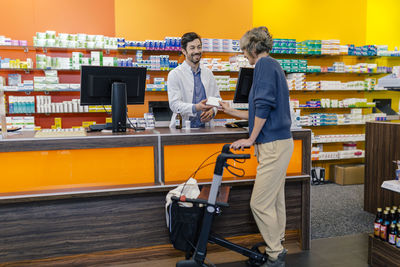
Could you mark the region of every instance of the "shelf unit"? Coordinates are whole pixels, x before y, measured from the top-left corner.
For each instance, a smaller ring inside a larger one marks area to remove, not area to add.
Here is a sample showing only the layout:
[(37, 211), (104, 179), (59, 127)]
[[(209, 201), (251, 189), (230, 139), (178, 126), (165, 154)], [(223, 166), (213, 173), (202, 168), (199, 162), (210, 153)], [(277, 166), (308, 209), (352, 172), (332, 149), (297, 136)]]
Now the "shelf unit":
[[(121, 58), (132, 57), (135, 62), (136, 50), (143, 50), (143, 59), (147, 59), (151, 55), (169, 55), (170, 59), (182, 62), (184, 58), (180, 51), (135, 49), (128, 48), (108, 49), (63, 48), (55, 47), (13, 46), (2, 46), (0, 49), (13, 54), (13, 58), (22, 58), (14, 55), (18, 53), (24, 53), (26, 57), (35, 58), (36, 54), (45, 54), (60, 57), (68, 55), (72, 52), (82, 52), (86, 57), (92, 51), (102, 51), (105, 55)], [(271, 54), (272, 57), (279, 59), (306, 59), (309, 66), (331, 66), (334, 62), (341, 61), (348, 65), (352, 65), (362, 62), (390, 66), (392, 60), (400, 63), (400, 57), (382, 56), (333, 55), (284, 54)], [(360, 98), (366, 97), (370, 102), (376, 95), (382, 98), (383, 91), (387, 94), (388, 90), (378, 90), (374, 91), (338, 89), (334, 90), (291, 90), (289, 95), (303, 103), (314, 98), (327, 98), (336, 99), (353, 98), (355, 93)], [(63, 127), (79, 126), (82, 120), (92, 120), (98, 123), (104, 123), (107, 116), (106, 112), (100, 113), (95, 112), (91, 113), (81, 113), (63, 114), (59, 113), (49, 114), (34, 113), (39, 125), (47, 127), (54, 116), (66, 117), (66, 123), (63, 123)], [(306, 81), (339, 80), (343, 82), (383, 77), (387, 73), (323, 72), (306, 72)], [(358, 124), (326, 125), (320, 126), (302, 126), (306, 128), (312, 129), (315, 134), (339, 133), (364, 133), (364, 123)], [(129, 107), (129, 117), (142, 117), (144, 113), (148, 112), (148, 101), (168, 101), (167, 91), (158, 89), (150, 89), (146, 91), (145, 105)], [(4, 95), (42, 95), (40, 94), (79, 96), (79, 91), (6, 91)], [(33, 69), (0, 69), (0, 75), (6, 75), (13, 72), (20, 73), (30, 79), (35, 75), (43, 75), (43, 69), (31, 68)], [(58, 70), (61, 83), (79, 83), (79, 70), (64, 70)], [(203, 57), (220, 58), (224, 61), (228, 61), (230, 57), (240, 54), (236, 52), (215, 52), (203, 51)], [(301, 111), (307, 113), (321, 110), (327, 113), (332, 112), (340, 114), (348, 112), (351, 108), (319, 108), (303, 107)], [(168, 71), (162, 70), (147, 70), (150, 78), (159, 77), (167, 78)], [(214, 75), (228, 75), (232, 77), (238, 77), (238, 71), (214, 71)], [(234, 91), (221, 91), (222, 98), (228, 100), (233, 99)], [(333, 142), (331, 143), (322, 143), (332, 150), (337, 150), (341, 142)], [(363, 109), (363, 113), (371, 113), (371, 107), (353, 107)], [(356, 141), (360, 145), (360, 149), (364, 149), (364, 141)], [(227, 118), (225, 114), (219, 113), (216, 118)], [(329, 179), (329, 168), (326, 166), (327, 176)], [(70, 124), (79, 122), (78, 126)], [(355, 160), (363, 161), (359, 157)], [(339, 159), (332, 162), (340, 162)], [(384, 64), (379, 63), (385, 60)]]
[[(135, 51), (140, 50), (148, 52), (154, 52), (158, 53), (163, 52), (173, 52), (178, 53), (181, 51), (175, 50), (164, 50), (148, 49), (141, 47), (131, 47), (109, 48), (77, 48), (61, 47), (39, 46), (19, 46), (5, 45), (1, 45), (0, 48), (1, 49), (38, 50), (60, 50), (73, 51), (77, 50), (94, 51)], [(325, 57), (345, 57), (368, 58), (373, 59), (380, 58), (400, 58), (400, 56), (384, 56), (378, 55), (374, 56), (368, 55), (360, 55), (338, 54), (304, 54), (282, 53), (270, 53), (274, 56), (297, 57), (307, 57), (305, 58), (312, 57), (318, 58)], [(205, 53), (239, 53), (237, 52), (209, 51), (208, 51), (202, 51)]]
[(359, 109), (370, 108), (374, 108), (372, 107), (297, 107), (294, 109)]
[(338, 143), (353, 142), (365, 142), (365, 138), (364, 140), (355, 139), (353, 140), (347, 140), (331, 141), (312, 141), (312, 144), (325, 144)]
[(354, 157), (344, 158), (340, 158), (324, 159), (312, 159), (313, 162), (320, 161), (339, 161), (344, 160), (359, 159), (364, 159), (364, 155), (363, 157)]

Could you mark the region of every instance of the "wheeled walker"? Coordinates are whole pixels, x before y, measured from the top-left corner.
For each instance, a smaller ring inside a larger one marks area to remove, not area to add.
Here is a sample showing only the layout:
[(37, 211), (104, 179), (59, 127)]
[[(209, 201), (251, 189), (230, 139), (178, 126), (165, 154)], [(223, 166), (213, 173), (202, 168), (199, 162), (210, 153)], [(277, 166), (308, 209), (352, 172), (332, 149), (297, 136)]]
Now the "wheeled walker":
[[(172, 202), (170, 210), (170, 233), (171, 241), (176, 248), (186, 251), (186, 260), (178, 261), (176, 267), (189, 267), (210, 266), (205, 263), (208, 243), (216, 244), (241, 254), (249, 258), (248, 263), (251, 266), (260, 266), (267, 261), (268, 256), (260, 252), (258, 248), (259, 244), (250, 249), (235, 244), (211, 232), (212, 225), (214, 216), (220, 212), (221, 206), (228, 206), (227, 203), (216, 202), (219, 191), (222, 195), (224, 190), (220, 190), (224, 168), (227, 167), (227, 159), (250, 159), (250, 154), (235, 154), (230, 151), (230, 144), (225, 144), (216, 161), (211, 187), (209, 189), (208, 200), (172, 197)], [(185, 208), (180, 208), (177, 202), (188, 202), (193, 204), (193, 207)], [(174, 222), (174, 216), (180, 216), (180, 222)], [(183, 213), (179, 214), (181, 209)]]

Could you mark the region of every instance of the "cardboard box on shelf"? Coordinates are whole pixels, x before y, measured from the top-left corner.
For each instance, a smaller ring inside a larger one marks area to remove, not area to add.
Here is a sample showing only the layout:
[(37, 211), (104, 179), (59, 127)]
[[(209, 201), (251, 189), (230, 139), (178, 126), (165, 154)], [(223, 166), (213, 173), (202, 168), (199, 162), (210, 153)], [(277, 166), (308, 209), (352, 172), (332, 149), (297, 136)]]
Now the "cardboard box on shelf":
[(343, 165), (331, 165), (331, 174), (333, 174), (333, 176), (335, 183), (342, 185), (363, 184), (364, 182), (364, 164), (347, 164)]

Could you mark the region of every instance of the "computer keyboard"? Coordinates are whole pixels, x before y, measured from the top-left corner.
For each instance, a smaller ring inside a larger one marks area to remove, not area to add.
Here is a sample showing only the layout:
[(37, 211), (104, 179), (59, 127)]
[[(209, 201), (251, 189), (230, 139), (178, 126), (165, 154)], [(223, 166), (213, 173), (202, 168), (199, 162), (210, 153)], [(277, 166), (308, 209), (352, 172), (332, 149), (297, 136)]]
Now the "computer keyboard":
[(35, 138), (51, 138), (53, 137), (57, 138), (68, 137), (82, 137), (86, 136), (86, 132), (85, 128), (71, 128), (69, 129), (44, 129), (40, 130), (35, 133)]
[(240, 109), (247, 110), (248, 108), (248, 103), (231, 103), (231, 107), (235, 109)]
[(230, 122), (225, 124), (225, 127), (230, 128), (239, 128), (248, 127), (248, 121), (246, 120), (236, 120), (232, 122)]

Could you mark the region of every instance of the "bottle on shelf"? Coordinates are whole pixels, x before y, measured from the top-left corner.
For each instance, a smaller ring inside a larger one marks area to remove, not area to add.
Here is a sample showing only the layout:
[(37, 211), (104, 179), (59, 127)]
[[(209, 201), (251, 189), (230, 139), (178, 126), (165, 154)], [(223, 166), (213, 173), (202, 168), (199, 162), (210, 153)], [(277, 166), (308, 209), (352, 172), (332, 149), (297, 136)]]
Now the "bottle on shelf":
[(374, 224), (374, 236), (377, 238), (381, 237), (380, 236), (380, 231), (381, 225), (383, 221), (382, 214), (382, 208), (377, 208), (377, 213), (376, 218)]
[(389, 214), (388, 210), (386, 210), (384, 211), (383, 220), (380, 229), (380, 236), (381, 240), (386, 241), (388, 240), (388, 232), (390, 224)]
[(400, 210), (398, 209), (396, 214), (397, 222), (398, 223), (400, 223)]
[(390, 212), (390, 222), (395, 224), (396, 226), (397, 222), (397, 215), (395, 210), (393, 208)]
[(182, 129), (182, 115), (181, 115), (179, 110), (178, 109), (175, 120), (175, 125), (176, 129)]
[(396, 224), (392, 223), (391, 222), (388, 234), (388, 240), (389, 244), (394, 245), (396, 245), (396, 239), (397, 233)]
[(397, 232), (396, 243), (396, 247), (399, 248), (400, 248), (400, 223), (398, 223), (397, 226)]

